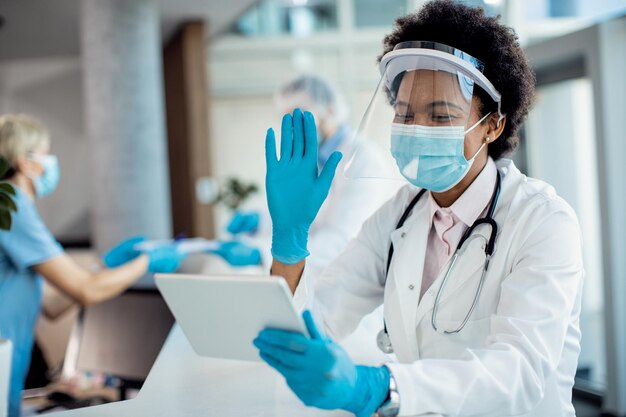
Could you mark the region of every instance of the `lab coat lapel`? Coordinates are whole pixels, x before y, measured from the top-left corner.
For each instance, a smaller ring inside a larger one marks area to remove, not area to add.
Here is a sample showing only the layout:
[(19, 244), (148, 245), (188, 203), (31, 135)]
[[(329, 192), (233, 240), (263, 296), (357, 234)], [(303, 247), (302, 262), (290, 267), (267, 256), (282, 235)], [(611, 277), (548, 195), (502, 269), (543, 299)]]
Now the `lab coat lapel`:
[(402, 362), (410, 362), (419, 358), (418, 346), (416, 338), (416, 327), (415, 314), (419, 298), (427, 240), (430, 224), (428, 205), (428, 198), (422, 197), (414, 209), (413, 213), (402, 228), (398, 229), (392, 233), (391, 240), (394, 246), (394, 254), (388, 277), (388, 286), (385, 292), (385, 315), (389, 333), (397, 358)]
[[(474, 284), (478, 285), (478, 278), (474, 274), (481, 273), (485, 260), (484, 248), (485, 242), (481, 236), (488, 240), (490, 226), (481, 226), (475, 230), (469, 239), (466, 241), (464, 250), (457, 259), (455, 264), (440, 298), (439, 305), (443, 305), (447, 300), (469, 280), (472, 284), (469, 288), (470, 292), (475, 290)], [(430, 320), (430, 315), (433, 309), (437, 293), (443, 282), (443, 279), (451, 263), (452, 259), (442, 268), (442, 270), (429, 289), (424, 295), (418, 307), (416, 318), (416, 324), (426, 317)]]
[[(440, 299), (441, 306), (461, 289), (465, 288), (474, 296), (485, 261), (484, 245), (486, 240), (490, 237), (491, 228), (487, 225), (483, 225), (475, 229), (472, 235), (465, 243), (465, 249), (456, 262)], [(501, 161), (498, 167), (503, 178), (501, 191), (494, 215), (494, 219), (498, 225), (503, 225), (511, 203), (512, 195), (521, 176), (519, 172), (510, 161)], [(444, 267), (437, 278), (422, 298), (418, 306), (416, 316), (416, 326), (420, 324), (421, 320), (427, 317), (430, 322), (435, 299), (450, 264), (450, 260)], [(494, 252), (492, 256), (498, 256), (498, 236), (496, 236)], [(463, 287), (469, 279), (470, 283), (469, 287)], [(478, 234), (485, 238), (476, 237)]]

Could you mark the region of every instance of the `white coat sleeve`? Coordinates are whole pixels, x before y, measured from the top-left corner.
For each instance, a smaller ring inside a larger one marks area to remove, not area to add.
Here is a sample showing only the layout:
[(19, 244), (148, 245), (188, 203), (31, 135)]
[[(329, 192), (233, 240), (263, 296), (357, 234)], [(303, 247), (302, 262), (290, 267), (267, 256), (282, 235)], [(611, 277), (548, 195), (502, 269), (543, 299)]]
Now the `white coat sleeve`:
[(523, 231), (519, 233), (519, 246), (510, 253), (513, 259), (511, 270), (501, 281), (501, 291), (497, 309), (491, 320), (490, 335), (480, 349), (467, 349), (459, 359), (423, 359), (410, 364), (387, 364), (397, 381), (401, 402), (400, 416), (411, 416), (432, 413), (448, 416), (494, 416), (523, 414), (532, 410), (543, 398), (545, 381), (559, 364), (568, 326), (572, 319), (572, 312), (580, 295), (583, 274), (580, 231), (573, 211), (561, 200), (549, 200), (530, 212)]
[(318, 323), (323, 324), (327, 334), (336, 340), (340, 340), (352, 333), (362, 318), (383, 303), (386, 265), (390, 241), (390, 235), (402, 213), (416, 192), (414, 187), (406, 186), (398, 191), (394, 198), (388, 201), (366, 220), (357, 236), (349, 242), (346, 248), (319, 276), (306, 266), (299, 284), (294, 295), (294, 302), (297, 307), (311, 309)]
[[(358, 180), (342, 178), (336, 178), (326, 201), (322, 207), (311, 229), (309, 236), (308, 248), (311, 254), (307, 262), (310, 272), (320, 275), (326, 267), (342, 253), (352, 239), (356, 237), (365, 221), (370, 217), (386, 202), (394, 196), (397, 191), (397, 185), (388, 181), (365, 179)], [(344, 170), (340, 165), (337, 175), (344, 175), (339, 169)]]

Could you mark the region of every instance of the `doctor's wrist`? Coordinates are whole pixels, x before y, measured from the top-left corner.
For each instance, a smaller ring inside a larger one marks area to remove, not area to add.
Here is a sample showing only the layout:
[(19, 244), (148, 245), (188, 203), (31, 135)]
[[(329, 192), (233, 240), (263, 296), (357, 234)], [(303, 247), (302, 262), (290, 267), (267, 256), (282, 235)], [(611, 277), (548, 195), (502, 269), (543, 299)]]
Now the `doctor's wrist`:
[(357, 380), (351, 401), (344, 409), (353, 413), (358, 417), (371, 417), (387, 399), (389, 389), (390, 373), (387, 367), (384, 366), (376, 367), (357, 365)]
[(285, 228), (273, 227), (272, 234), (272, 243), (271, 252), (274, 259), (284, 264), (293, 265), (305, 259), (310, 254), (307, 248), (309, 227), (297, 227)]

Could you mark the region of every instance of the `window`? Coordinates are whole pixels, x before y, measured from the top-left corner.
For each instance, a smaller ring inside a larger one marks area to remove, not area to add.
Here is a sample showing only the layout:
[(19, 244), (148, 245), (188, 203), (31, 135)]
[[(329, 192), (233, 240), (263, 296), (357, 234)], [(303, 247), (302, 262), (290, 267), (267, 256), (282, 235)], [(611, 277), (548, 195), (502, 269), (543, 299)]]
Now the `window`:
[(337, 9), (337, 0), (266, 0), (259, 3), (241, 16), (234, 25), (231, 32), (242, 35), (252, 37), (279, 35), (308, 36), (318, 32), (336, 30), (338, 26)]
[(587, 76), (543, 85), (538, 88), (538, 98), (525, 126), (529, 175), (548, 182), (556, 188), (558, 194), (566, 200), (576, 211), (583, 236), (583, 260), (586, 273), (584, 284), (580, 325), (582, 334), (581, 351), (576, 379), (577, 385), (591, 388), (601, 392), (606, 385), (603, 278), (602, 261), (602, 242), (600, 234), (600, 219), (598, 170), (597, 166), (593, 91), (591, 81)]

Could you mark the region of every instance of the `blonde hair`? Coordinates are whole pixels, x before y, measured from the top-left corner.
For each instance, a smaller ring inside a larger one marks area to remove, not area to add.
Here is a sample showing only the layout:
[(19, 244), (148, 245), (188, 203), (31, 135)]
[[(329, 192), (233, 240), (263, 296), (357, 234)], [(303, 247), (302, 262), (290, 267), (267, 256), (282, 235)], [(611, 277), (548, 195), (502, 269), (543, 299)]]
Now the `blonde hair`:
[(25, 114), (19, 114), (13, 115), (9, 114), (0, 116), (0, 156), (4, 157), (10, 166), (13, 167), (19, 157), (35, 151), (42, 146), (49, 144), (49, 133), (45, 126), (37, 120)]

